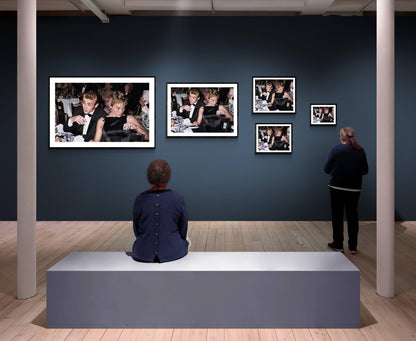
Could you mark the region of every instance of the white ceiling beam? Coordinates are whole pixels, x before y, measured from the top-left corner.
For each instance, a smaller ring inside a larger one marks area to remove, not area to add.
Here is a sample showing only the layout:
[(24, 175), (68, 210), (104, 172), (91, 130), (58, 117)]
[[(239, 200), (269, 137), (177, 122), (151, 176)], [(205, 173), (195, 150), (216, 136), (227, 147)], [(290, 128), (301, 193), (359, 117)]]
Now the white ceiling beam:
[(86, 11), (85, 10), (81, 5), (79, 0), (68, 0), (72, 5), (82, 12)]
[[(140, 11), (144, 11), (148, 10), (155, 11), (161, 10), (162, 11), (211, 11), (212, 6), (210, 0), (124, 0), (126, 8), (131, 11), (137, 10)], [(215, 4), (217, 6), (217, 0)]]
[(334, 0), (306, 0), (305, 7), (305, 8), (302, 12), (302, 14), (307, 15), (322, 15), (326, 13), (331, 5), (334, 3)]
[(102, 22), (103, 23), (109, 23), (109, 19), (107, 15), (101, 11), (101, 9), (96, 5), (94, 1), (90, 0), (80, 0), (83, 4), (95, 14)]
[(215, 0), (215, 10), (220, 11), (303, 11), (305, 7), (305, 0), (241, 0)]
[(333, 12), (337, 11), (344, 12), (359, 12), (363, 10), (366, 10), (367, 8), (371, 3), (371, 1), (367, 0), (335, 0), (328, 10), (329, 13), (329, 11)]

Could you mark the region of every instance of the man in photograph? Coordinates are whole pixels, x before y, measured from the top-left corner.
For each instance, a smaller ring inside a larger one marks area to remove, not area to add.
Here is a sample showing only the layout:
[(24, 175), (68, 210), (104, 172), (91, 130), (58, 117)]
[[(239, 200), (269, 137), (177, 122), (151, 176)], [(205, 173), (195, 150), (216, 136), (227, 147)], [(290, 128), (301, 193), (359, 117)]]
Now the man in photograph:
[(189, 90), (188, 99), (179, 109), (179, 113), (176, 115), (181, 116), (184, 118), (189, 118), (192, 123), (196, 121), (197, 122), (199, 109), (204, 105), (203, 101), (201, 99), (201, 95), (199, 90), (194, 88)]
[(83, 136), (85, 143), (93, 140), (95, 135), (97, 122), (102, 117), (104, 117), (108, 114), (99, 106), (98, 99), (98, 94), (94, 91), (90, 90), (82, 94), (82, 105), (74, 108), (72, 117), (69, 118), (67, 123), (64, 128), (65, 131), (71, 132), (75, 136), (79, 135)]

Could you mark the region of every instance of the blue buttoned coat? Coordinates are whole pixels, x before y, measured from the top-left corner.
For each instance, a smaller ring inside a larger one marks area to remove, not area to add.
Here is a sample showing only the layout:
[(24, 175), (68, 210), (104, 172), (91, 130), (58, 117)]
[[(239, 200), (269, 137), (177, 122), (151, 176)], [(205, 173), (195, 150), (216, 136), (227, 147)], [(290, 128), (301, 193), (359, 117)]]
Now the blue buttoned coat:
[(134, 257), (138, 260), (148, 262), (153, 262), (158, 258), (162, 262), (172, 261), (180, 258), (186, 255), (188, 251), (188, 243), (186, 239), (187, 233), (188, 221), (186, 208), (183, 196), (172, 190), (166, 189), (164, 190), (147, 190), (136, 197), (133, 210), (133, 227), (136, 240), (133, 245), (133, 251)]

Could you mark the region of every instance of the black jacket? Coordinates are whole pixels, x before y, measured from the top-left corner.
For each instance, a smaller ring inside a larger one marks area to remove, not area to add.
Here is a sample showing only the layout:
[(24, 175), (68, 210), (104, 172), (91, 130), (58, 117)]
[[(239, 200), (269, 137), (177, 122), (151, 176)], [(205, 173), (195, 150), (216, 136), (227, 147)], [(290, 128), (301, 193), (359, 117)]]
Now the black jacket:
[[(66, 122), (64, 130), (72, 133), (73, 135), (83, 135), (84, 138), (86, 142), (93, 140), (96, 132), (96, 126), (99, 119), (108, 115), (99, 105), (94, 111), (93, 116), (92, 116), (88, 127), (87, 134), (84, 135), (83, 132), (84, 125), (80, 125), (75, 121), (70, 128)], [(73, 116), (80, 115), (85, 116), (83, 110), (82, 106), (73, 108)]]

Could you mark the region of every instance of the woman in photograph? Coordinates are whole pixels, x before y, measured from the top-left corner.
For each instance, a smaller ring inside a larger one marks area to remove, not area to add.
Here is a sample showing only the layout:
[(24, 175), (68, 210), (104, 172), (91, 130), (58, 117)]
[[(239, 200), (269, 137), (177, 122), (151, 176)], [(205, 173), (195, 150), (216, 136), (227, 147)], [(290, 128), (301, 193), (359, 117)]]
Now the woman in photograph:
[(213, 115), (222, 115), (228, 118), (232, 121), (233, 119), (233, 115), (228, 111), (224, 105), (219, 105), (218, 103), (219, 95), (218, 91), (214, 89), (210, 89), (208, 92), (207, 99), (207, 103), (205, 106), (203, 113), (204, 116)]
[(291, 110), (293, 106), (293, 99), (290, 92), (285, 89), (285, 84), (283, 81), (279, 81), (277, 82), (276, 83), (276, 94), (275, 96), (276, 108), (280, 110)]
[(341, 143), (332, 148), (329, 152), (324, 168), (325, 173), (330, 174), (330, 181), (329, 186), (331, 201), (333, 241), (327, 245), (335, 251), (343, 251), (343, 244), (344, 238), (343, 234), (344, 228), (343, 223), (344, 207), (346, 212), (348, 227), (348, 246), (351, 254), (355, 254), (357, 250), (358, 231), (359, 227), (358, 209), (358, 205), (362, 184), (362, 176), (368, 173), (368, 166), (365, 152), (356, 139), (354, 130), (350, 127), (345, 127), (340, 130), (340, 139)]
[(272, 150), (285, 150), (289, 148), (289, 141), (286, 135), (283, 135), (283, 128), (279, 126), (275, 127), (274, 128), (274, 134), (269, 145), (269, 149)]
[[(128, 135), (122, 133), (130, 130), (134, 130), (140, 135), (144, 135), (144, 140), (149, 141), (149, 132), (135, 119), (133, 115), (126, 115), (124, 113), (128, 100), (121, 91), (114, 91), (109, 101), (109, 104), (111, 111), (105, 118), (101, 118), (98, 120), (94, 142), (108, 141), (109, 139), (112, 141), (124, 141), (124, 138)], [(110, 135), (114, 135), (110, 132), (116, 133), (117, 131), (118, 137), (111, 139)], [(122, 135), (126, 135), (126, 136), (119, 137)]]
[(330, 108), (328, 107), (324, 107), (324, 110), (322, 114), (321, 115), (320, 122), (332, 122), (334, 121), (334, 117), (332, 113), (331, 111), (330, 113)]
[(136, 261), (151, 262), (166, 262), (175, 260), (184, 257), (188, 253), (190, 246), (190, 242), (187, 236), (188, 221), (186, 208), (183, 196), (167, 187), (171, 172), (169, 164), (163, 160), (153, 160), (149, 166), (147, 172), (147, 178), (152, 187), (136, 197), (133, 209), (133, 228), (136, 239), (133, 245), (133, 257)]
[(233, 117), (224, 105), (218, 105), (219, 93), (216, 89), (209, 89), (207, 96), (207, 104), (203, 107), (201, 107), (198, 117), (197, 121), (193, 122), (200, 126), (202, 122), (206, 127), (206, 131), (217, 131), (221, 130), (221, 122), (223, 117), (229, 119), (229, 123), (233, 121)]

